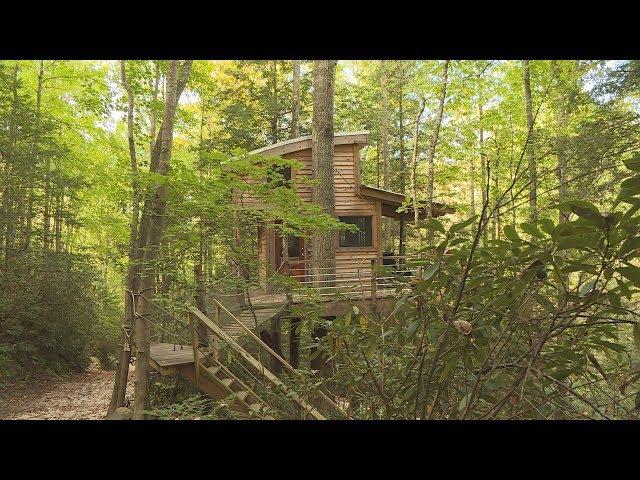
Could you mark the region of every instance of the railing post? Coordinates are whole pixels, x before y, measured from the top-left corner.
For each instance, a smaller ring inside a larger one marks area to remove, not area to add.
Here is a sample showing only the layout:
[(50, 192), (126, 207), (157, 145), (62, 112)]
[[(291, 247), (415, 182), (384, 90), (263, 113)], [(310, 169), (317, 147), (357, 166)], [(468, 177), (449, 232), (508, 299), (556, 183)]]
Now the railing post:
[(199, 342), (198, 340), (197, 325), (198, 319), (191, 312), (189, 315), (189, 322), (191, 327), (192, 341), (192, 346), (194, 362), (195, 381), (196, 385), (199, 385), (199, 361), (198, 346)]
[(377, 289), (377, 274), (376, 270), (377, 258), (373, 258), (371, 261), (371, 307), (374, 317), (376, 313)]
[[(287, 305), (287, 308), (291, 308), (290, 307), (292, 303), (292, 297), (291, 288), (289, 284), (287, 283), (285, 287), (285, 293)], [(283, 264), (283, 274), (290, 279), (291, 275), (291, 269), (288, 258), (286, 259)]]

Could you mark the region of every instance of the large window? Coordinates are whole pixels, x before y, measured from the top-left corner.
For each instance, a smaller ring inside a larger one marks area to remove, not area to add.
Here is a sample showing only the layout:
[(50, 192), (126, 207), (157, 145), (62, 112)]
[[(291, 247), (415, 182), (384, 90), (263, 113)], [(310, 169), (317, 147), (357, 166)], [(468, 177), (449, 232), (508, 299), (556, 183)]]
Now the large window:
[(352, 232), (344, 230), (340, 230), (339, 235), (339, 245), (342, 247), (359, 247), (372, 246), (372, 216), (343, 216), (345, 217), (338, 217), (341, 222), (354, 225), (358, 227), (358, 232)]

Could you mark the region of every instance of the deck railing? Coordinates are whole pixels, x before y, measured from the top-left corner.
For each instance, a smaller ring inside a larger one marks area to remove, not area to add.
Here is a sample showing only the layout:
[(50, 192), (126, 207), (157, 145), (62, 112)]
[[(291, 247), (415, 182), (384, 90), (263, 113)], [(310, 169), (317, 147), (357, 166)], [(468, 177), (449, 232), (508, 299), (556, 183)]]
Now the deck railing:
[(318, 261), (314, 266), (310, 260), (283, 262), (283, 268), (279, 269), (281, 273), (272, 277), (269, 287), (272, 292), (290, 294), (302, 293), (310, 289), (322, 297), (343, 296), (365, 298), (369, 296), (373, 297), (383, 294), (388, 295), (395, 291), (402, 290), (409, 287), (414, 278), (422, 271), (430, 259), (425, 256), (379, 256), (350, 259), (350, 264), (346, 265), (342, 260), (329, 259)]

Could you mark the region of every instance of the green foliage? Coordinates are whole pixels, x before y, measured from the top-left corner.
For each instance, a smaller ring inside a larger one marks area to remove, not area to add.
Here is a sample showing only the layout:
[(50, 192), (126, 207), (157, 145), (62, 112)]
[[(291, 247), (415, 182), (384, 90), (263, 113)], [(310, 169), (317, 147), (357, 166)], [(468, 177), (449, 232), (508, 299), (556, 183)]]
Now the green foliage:
[(637, 418), (636, 396), (640, 388), (637, 351), (640, 319), (633, 302), (640, 291), (640, 269), (635, 265), (640, 251), (629, 247), (640, 232), (640, 216), (627, 206), (606, 214), (587, 202), (566, 202), (558, 207), (573, 212), (578, 218), (554, 227), (548, 220), (522, 226), (523, 231), (535, 238), (535, 243), (524, 240), (513, 225), (503, 227), (507, 240), (496, 240), (474, 247), (473, 237), (463, 232), (473, 219), (451, 226), (434, 252), (434, 258), (423, 263), (423, 275), (400, 296), (391, 314), (385, 318), (367, 317), (367, 322), (353, 322), (353, 310), (328, 325), (329, 333), (321, 345), (334, 363), (333, 376), (323, 384), (337, 386), (337, 394), (349, 400), (351, 413), (357, 418)]
[(32, 374), (47, 371), (54, 373), (82, 370), (89, 365), (90, 355), (97, 355), (105, 365), (109, 365), (117, 342), (117, 327), (104, 316), (105, 312), (95, 302), (96, 298), (107, 295), (93, 269), (85, 258), (72, 255), (52, 253), (44, 258), (27, 254), (12, 259), (5, 269), (0, 269), (0, 311), (1, 331), (0, 342), (2, 381), (7, 382), (27, 378)]

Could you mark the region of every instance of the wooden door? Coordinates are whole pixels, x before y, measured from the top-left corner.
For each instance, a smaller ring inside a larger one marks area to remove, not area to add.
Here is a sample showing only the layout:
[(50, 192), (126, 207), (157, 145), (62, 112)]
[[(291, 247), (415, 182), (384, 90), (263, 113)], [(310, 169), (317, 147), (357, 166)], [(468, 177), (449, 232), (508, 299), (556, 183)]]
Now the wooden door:
[[(306, 261), (305, 243), (304, 238), (292, 236), (289, 236), (288, 241), (288, 247), (290, 271), (290, 276), (301, 282), (306, 281)], [(282, 265), (283, 258), (282, 251), (282, 238), (277, 230), (275, 233), (275, 254), (276, 252), (275, 265), (276, 269)]]

